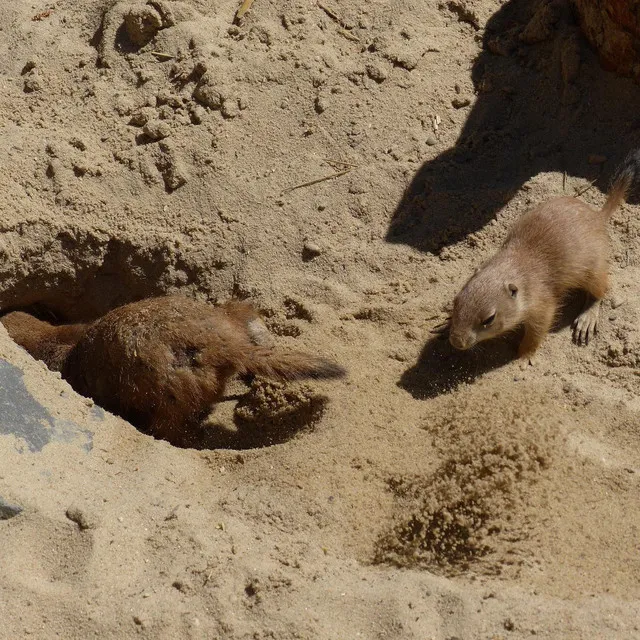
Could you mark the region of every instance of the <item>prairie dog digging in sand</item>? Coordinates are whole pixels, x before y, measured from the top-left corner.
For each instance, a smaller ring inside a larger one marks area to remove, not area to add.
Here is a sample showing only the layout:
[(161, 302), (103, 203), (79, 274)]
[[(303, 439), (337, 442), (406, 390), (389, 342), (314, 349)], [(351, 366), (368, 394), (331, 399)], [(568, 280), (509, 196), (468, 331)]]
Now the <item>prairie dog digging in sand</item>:
[(449, 339), (452, 346), (462, 350), (471, 348), (477, 343), (505, 333), (524, 324), (524, 336), (519, 346), (518, 357), (531, 359), (552, 326), (563, 298), (569, 290), (582, 289), (589, 295), (584, 310), (573, 323), (573, 335), (577, 343), (586, 343), (596, 331), (600, 304), (608, 289), (608, 263), (609, 243), (607, 224), (612, 214), (625, 199), (630, 188), (640, 175), (640, 149), (629, 154), (618, 170), (604, 206), (598, 211), (572, 196), (554, 198), (524, 213), (511, 229), (501, 249), (475, 272), (455, 298), (449, 329)]
[(222, 399), (227, 381), (235, 374), (252, 374), (282, 381), (307, 378), (324, 379), (343, 377), (346, 372), (341, 366), (319, 356), (271, 348), (269, 333), (250, 303), (233, 301), (216, 308), (202, 302), (176, 295), (143, 300), (114, 309), (90, 325), (70, 352), (62, 369), (62, 375), (80, 394), (90, 397), (101, 406), (126, 418), (155, 436), (176, 443), (186, 433), (195, 429), (214, 404)]

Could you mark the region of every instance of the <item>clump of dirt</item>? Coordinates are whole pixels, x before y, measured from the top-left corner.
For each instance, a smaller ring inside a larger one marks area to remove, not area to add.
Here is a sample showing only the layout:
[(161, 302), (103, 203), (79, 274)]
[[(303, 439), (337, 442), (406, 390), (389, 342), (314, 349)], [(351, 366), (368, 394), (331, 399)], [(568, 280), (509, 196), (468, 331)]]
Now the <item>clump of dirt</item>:
[(449, 459), (431, 476), (408, 481), (401, 476), (393, 481), (395, 491), (409, 513), (404, 515), (381, 544), (378, 559), (403, 566), (442, 567), (449, 573), (468, 568), (470, 562), (495, 551), (499, 541), (515, 542), (526, 535), (524, 523), (518, 521), (517, 513), (526, 507), (528, 495), (527, 489), (550, 464), (549, 454), (535, 445), (527, 447), (516, 442), (496, 443), (493, 447), (470, 452), (462, 459)]
[(527, 551), (519, 544), (529, 538), (535, 528), (535, 507), (544, 493), (544, 483), (539, 482), (552, 465), (558, 445), (557, 431), (550, 422), (547, 414), (529, 402), (519, 403), (503, 402), (497, 397), (483, 404), (468, 397), (460, 403), (448, 402), (426, 427), (434, 436), (434, 446), (443, 454), (443, 461), (431, 475), (416, 477), (394, 476), (388, 481), (398, 500), (398, 510), (394, 525), (380, 540), (376, 552), (376, 561), (403, 566), (421, 566), (452, 574), (468, 569), (473, 562), (478, 572), (495, 574), (504, 570), (506, 557), (517, 558)]
[(238, 403), (234, 411), (234, 420), (243, 436), (244, 446), (265, 446), (286, 441), (298, 433), (310, 428), (320, 420), (327, 404), (327, 397), (319, 394), (308, 385), (302, 384), (291, 387), (279, 383), (256, 378), (251, 384), (249, 392)]

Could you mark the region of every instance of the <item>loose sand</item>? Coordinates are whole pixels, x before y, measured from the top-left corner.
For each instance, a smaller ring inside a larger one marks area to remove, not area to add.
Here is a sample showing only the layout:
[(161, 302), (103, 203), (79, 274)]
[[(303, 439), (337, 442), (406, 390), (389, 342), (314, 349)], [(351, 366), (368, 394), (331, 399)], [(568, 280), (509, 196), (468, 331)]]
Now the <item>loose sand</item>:
[(640, 205), (626, 204), (611, 221), (613, 289), (604, 304), (601, 332), (589, 347), (573, 346), (566, 320), (543, 344), (537, 367), (523, 373), (513, 360), (514, 340), (500, 341), (460, 355), (430, 334), (470, 271), (499, 245), (509, 225), (525, 207), (553, 195), (583, 191), (584, 200), (600, 206), (612, 170), (628, 149), (640, 145), (639, 87), (603, 71), (581, 38), (565, 3), (487, 0), (258, 0), (240, 25), (232, 25), (237, 0), (154, 1), (56, 0), (52, 2), (3, 2), (0, 7), (0, 283), (0, 307), (35, 306), (62, 320), (90, 319), (123, 302), (174, 290), (215, 302), (234, 295), (255, 300), (279, 344), (319, 352), (350, 367), (349, 380), (284, 387), (257, 381), (242, 400), (218, 406), (203, 429), (202, 449), (179, 449), (141, 434), (123, 420), (101, 412), (13, 344), (0, 328), (0, 442), (1, 638), (71, 638), (382, 639), (640, 638), (640, 301)]

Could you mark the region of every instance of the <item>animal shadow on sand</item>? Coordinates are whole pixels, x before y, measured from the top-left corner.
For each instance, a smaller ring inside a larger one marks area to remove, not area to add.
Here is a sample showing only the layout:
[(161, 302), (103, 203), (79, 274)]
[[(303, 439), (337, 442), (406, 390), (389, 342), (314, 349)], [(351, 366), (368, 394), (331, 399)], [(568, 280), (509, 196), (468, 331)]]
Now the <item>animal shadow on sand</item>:
[[(468, 351), (458, 351), (449, 344), (447, 330), (435, 335), (425, 343), (416, 363), (405, 371), (398, 382), (398, 386), (410, 393), (415, 399), (429, 399), (453, 391), (461, 384), (469, 384), (483, 374), (512, 363), (516, 360), (517, 346), (522, 338), (523, 330), (519, 329), (513, 333), (480, 343)], [(568, 328), (583, 308), (585, 298), (583, 292), (575, 292), (568, 297), (552, 330), (550, 336)], [(570, 331), (554, 339), (570, 340)], [(519, 368), (514, 368), (514, 376), (523, 375)], [(568, 343), (567, 348), (582, 348)]]
[(220, 416), (218, 411), (219, 405), (213, 408), (213, 412), (209, 420), (204, 420), (200, 426), (189, 430), (172, 442), (176, 446), (202, 450), (215, 449), (232, 449), (241, 450), (261, 448), (284, 443), (305, 432), (312, 430), (321, 419), (329, 399), (321, 394), (300, 394), (295, 386), (290, 388), (280, 383), (258, 382), (254, 379), (245, 379), (250, 388), (246, 393), (226, 396), (227, 403), (236, 401), (232, 416)]
[[(631, 80), (620, 78), (604, 70), (582, 36), (567, 0), (511, 0), (489, 19), (483, 36), (482, 51), (474, 62), (471, 74), (477, 97), (455, 146), (423, 164), (409, 185), (395, 211), (386, 236), (388, 242), (408, 245), (423, 251), (435, 252), (482, 228), (530, 178), (542, 172), (567, 172), (567, 195), (573, 195), (572, 178), (586, 179), (603, 192), (607, 191), (613, 171), (629, 150), (640, 145), (640, 88)], [(471, 25), (467, 37), (476, 37)]]

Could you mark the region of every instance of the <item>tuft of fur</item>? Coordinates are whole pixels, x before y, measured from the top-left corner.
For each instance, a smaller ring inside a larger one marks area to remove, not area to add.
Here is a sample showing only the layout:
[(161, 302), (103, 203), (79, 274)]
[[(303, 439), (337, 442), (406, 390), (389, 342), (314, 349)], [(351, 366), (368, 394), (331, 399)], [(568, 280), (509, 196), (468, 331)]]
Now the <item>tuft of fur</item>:
[(338, 364), (324, 358), (296, 351), (282, 351), (274, 349), (256, 347), (252, 349), (247, 349), (243, 355), (242, 361), (238, 363), (240, 373), (248, 373), (272, 379), (286, 381), (309, 378), (314, 379), (331, 379), (340, 378), (346, 376), (346, 370)]
[(635, 186), (640, 178), (640, 148), (630, 152), (615, 172), (611, 187), (609, 191), (607, 199), (602, 209), (603, 213), (608, 220), (618, 207), (625, 202), (632, 187)]

